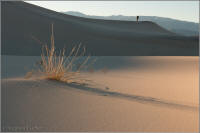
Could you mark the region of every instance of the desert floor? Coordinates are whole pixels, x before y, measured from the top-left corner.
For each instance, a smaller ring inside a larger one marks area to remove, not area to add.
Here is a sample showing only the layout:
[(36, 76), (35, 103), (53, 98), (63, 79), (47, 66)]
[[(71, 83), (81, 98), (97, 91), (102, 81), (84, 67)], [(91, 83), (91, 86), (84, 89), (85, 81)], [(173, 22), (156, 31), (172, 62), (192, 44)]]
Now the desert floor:
[(23, 76), (33, 68), (33, 64), (41, 58), (38, 56), (2, 56), (2, 78), (1, 82), (2, 106), (2, 127), (3, 131), (136, 131), (144, 132), (147, 131), (155, 132), (153, 131), (184, 132), (198, 132), (199, 119), (199, 101), (199, 74), (198, 57), (180, 56), (155, 56), (157, 57), (149, 56), (111, 56), (93, 57), (98, 59), (93, 67), (95, 71), (83, 72), (84, 76), (92, 81), (89, 85), (85, 86), (63, 83), (41, 79), (37, 77), (27, 79)]

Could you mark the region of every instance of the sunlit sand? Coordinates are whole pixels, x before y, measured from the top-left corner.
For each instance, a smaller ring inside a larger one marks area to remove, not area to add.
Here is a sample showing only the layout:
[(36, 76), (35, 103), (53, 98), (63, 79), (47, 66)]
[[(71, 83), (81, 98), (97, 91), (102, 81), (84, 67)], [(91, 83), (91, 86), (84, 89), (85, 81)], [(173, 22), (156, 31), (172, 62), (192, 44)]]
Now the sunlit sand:
[[(23, 74), (27, 73), (23, 66), (28, 66), (29, 62), (40, 59), (38, 57), (4, 56), (3, 61), (5, 61), (2, 84), (2, 126), (5, 131), (67, 131), (148, 131), (191, 132), (198, 131), (198, 100), (199, 96), (198, 87), (198, 57), (99, 57), (98, 61), (94, 67), (94, 72), (83, 72), (87, 77), (93, 81), (87, 86), (81, 86), (53, 81), (44, 80), (36, 78), (24, 79)], [(21, 66), (16, 66), (15, 73), (12, 71), (16, 64), (12, 61), (17, 61)], [(103, 61), (107, 71), (99, 68)], [(11, 129), (8, 127), (20, 127)], [(113, 62), (118, 59), (119, 62)], [(28, 69), (33, 66), (29, 65)]]
[[(105, 132), (109, 131), (126, 132), (198, 132), (199, 128), (199, 42), (198, 36), (184, 36), (172, 32), (151, 21), (136, 21), (104, 20), (84, 18), (69, 15), (57, 12), (26, 3), (27, 2), (5, 1), (2, 4), (2, 18), (1, 79), (1, 127), (2, 131), (16, 132), (45, 131), (66, 131), (64, 132), (76, 131), (95, 132), (100, 131)], [(83, 62), (74, 63), (79, 56)], [(87, 50), (78, 48), (72, 52), (77, 45), (85, 48)], [(92, 60), (97, 61), (91, 65)], [(79, 80), (80, 76), (84, 77)]]

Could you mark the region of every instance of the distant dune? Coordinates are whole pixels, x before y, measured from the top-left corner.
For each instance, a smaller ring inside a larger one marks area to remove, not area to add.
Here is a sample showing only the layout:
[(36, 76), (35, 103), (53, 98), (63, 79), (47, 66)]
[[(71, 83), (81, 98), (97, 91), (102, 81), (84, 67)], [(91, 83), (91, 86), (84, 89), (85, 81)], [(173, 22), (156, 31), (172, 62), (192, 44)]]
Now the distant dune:
[(23, 2), (4, 2), (2, 4), (2, 55), (40, 55), (41, 51), (41, 45), (36, 41), (35, 37), (45, 43), (49, 43), (50, 33), (50, 24), (54, 22), (56, 48), (62, 48), (65, 46), (70, 49), (71, 47), (80, 43), (86, 46), (88, 53), (98, 56), (112, 56), (143, 55), (147, 56), (151, 55), (155, 55), (159, 56), (164, 55), (196, 56), (199, 54), (198, 37), (185, 37), (171, 32), (150, 21), (143, 21), (139, 22), (127, 21), (105, 20), (91, 19), (72, 16), (60, 13), (43, 8)]
[[(192, 22), (186, 21), (170, 18), (155, 16), (140, 16), (140, 21), (151, 21), (161, 26), (162, 27), (167, 29), (172, 32), (186, 36), (199, 36), (199, 23)], [(82, 17), (86, 18), (90, 18), (112, 20), (130, 21), (134, 21), (136, 20), (136, 16), (131, 16), (117, 15), (105, 16), (101, 16), (87, 15), (80, 12), (74, 11), (69, 11), (65, 12), (61, 12), (70, 15)]]

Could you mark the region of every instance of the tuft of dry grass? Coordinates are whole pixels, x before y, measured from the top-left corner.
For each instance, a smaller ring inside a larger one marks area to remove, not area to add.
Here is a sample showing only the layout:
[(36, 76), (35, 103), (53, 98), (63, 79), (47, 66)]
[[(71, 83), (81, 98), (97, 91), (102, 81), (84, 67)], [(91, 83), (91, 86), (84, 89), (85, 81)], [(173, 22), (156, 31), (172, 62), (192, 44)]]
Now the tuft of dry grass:
[(89, 81), (85, 77), (81, 75), (80, 71), (85, 67), (90, 57), (91, 56), (85, 56), (86, 49), (84, 48), (86, 47), (81, 47), (81, 44), (76, 47), (73, 47), (71, 51), (68, 56), (65, 56), (65, 51), (64, 47), (57, 55), (57, 52), (55, 50), (54, 33), (53, 29), (53, 25), (52, 23), (51, 32), (51, 44), (49, 48), (45, 43), (42, 48), (41, 58), (39, 71), (46, 79), (60, 81), (70, 83), (83, 83)]

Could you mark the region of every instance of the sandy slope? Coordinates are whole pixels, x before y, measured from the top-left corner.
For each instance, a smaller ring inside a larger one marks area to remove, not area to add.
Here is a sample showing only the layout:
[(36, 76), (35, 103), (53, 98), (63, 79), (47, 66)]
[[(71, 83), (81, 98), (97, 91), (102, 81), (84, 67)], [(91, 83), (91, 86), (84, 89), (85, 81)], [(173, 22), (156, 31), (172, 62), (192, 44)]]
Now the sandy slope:
[(180, 36), (170, 32), (154, 23), (147, 21), (140, 22), (126, 21), (102, 20), (81, 18), (63, 14), (59, 13), (39, 7), (27, 3), (21, 2), (2, 2), (2, 54), (15, 55), (39, 55), (41, 45), (31, 37), (35, 36), (43, 42), (48, 42), (50, 34), (50, 25), (53, 21), (55, 28), (55, 39), (57, 48), (61, 48), (65, 45), (70, 48), (73, 45), (81, 43), (87, 47), (89, 53), (93, 55), (164, 55), (198, 55), (198, 37), (188, 37)]
[[(30, 62), (38, 59), (37, 57), (7, 56), (3, 56), (3, 64), (2, 71), (4, 74), (2, 81), (2, 126), (4, 131), (138, 131), (142, 132), (146, 131), (191, 132), (198, 131), (198, 126), (199, 122), (198, 117), (198, 100), (199, 96), (198, 85), (198, 57), (102, 57), (94, 67), (98, 69), (93, 73), (85, 73), (86, 76), (94, 81), (90, 86), (81, 86), (50, 81), (39, 79), (24, 79), (23, 75), (27, 71), (22, 67), (27, 66), (27, 69), (31, 69)], [(107, 71), (99, 69), (102, 62), (107, 67)]]
[(188, 132), (198, 131), (198, 112), (192, 110), (168, 108), (165, 107), (153, 106), (146, 104), (141, 104), (134, 101), (117, 98), (113, 98), (109, 96), (105, 96), (97, 93), (96, 95), (87, 92), (83, 90), (78, 90), (65, 85), (65, 86), (53, 82), (33, 80), (26, 80), (18, 78), (16, 79), (8, 79), (2, 81), (2, 99), (3, 97), (2, 106), (2, 125), (4, 131), (174, 131), (179, 132), (183, 131)]

